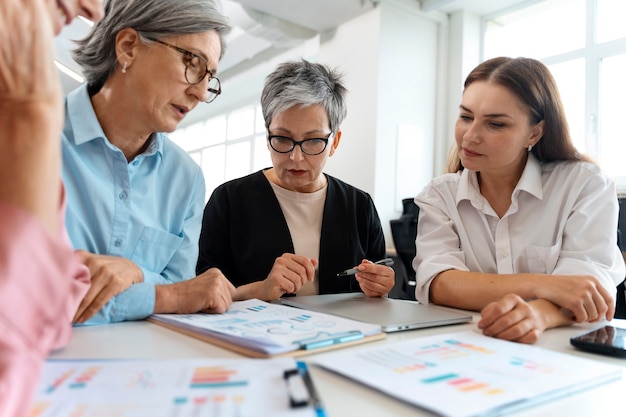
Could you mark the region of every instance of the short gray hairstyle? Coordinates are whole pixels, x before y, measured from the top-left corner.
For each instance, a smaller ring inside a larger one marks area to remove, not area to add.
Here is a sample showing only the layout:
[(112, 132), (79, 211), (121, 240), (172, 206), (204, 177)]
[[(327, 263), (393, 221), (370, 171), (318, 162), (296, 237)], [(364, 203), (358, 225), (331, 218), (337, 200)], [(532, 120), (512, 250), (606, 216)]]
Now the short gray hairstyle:
[(225, 37), (231, 30), (226, 17), (222, 14), (220, 0), (108, 0), (105, 6), (105, 17), (94, 26), (86, 38), (77, 42), (78, 46), (73, 52), (73, 58), (82, 67), (84, 75), (92, 93), (99, 91), (115, 69), (117, 62), (115, 46), (115, 38), (120, 31), (126, 28), (133, 28), (144, 38), (159, 39), (163, 37), (185, 35), (205, 32), (213, 30), (217, 32), (219, 36), (221, 47), (220, 60), (224, 54), (226, 46)]
[(294, 106), (306, 106), (320, 104), (326, 109), (329, 118), (331, 131), (336, 133), (347, 114), (346, 103), (346, 97), (347, 90), (341, 80), (342, 75), (326, 66), (303, 60), (282, 63), (266, 78), (261, 97), (261, 106), (266, 128), (268, 129), (274, 116)]

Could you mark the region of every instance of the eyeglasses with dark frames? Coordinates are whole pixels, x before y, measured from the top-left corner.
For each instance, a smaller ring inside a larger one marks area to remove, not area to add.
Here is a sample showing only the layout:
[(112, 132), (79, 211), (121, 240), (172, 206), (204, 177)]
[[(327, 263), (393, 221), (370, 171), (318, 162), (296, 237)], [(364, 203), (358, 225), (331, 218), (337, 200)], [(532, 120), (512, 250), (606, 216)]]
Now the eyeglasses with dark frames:
[(146, 38), (148, 39), (168, 47), (182, 54), (185, 67), (185, 80), (191, 85), (196, 85), (203, 81), (206, 76), (209, 75), (208, 90), (208, 95), (204, 102), (209, 103), (215, 100), (221, 93), (221, 83), (219, 79), (213, 75), (211, 71), (208, 70), (208, 64), (205, 58), (182, 48), (154, 38)]
[(285, 154), (293, 151), (297, 145), (299, 146), (302, 152), (307, 155), (313, 156), (321, 154), (326, 149), (328, 142), (333, 136), (334, 131), (330, 133), (328, 137), (324, 138), (313, 138), (297, 141), (291, 138), (279, 135), (271, 135), (268, 130), (268, 140), (271, 148), (276, 152)]

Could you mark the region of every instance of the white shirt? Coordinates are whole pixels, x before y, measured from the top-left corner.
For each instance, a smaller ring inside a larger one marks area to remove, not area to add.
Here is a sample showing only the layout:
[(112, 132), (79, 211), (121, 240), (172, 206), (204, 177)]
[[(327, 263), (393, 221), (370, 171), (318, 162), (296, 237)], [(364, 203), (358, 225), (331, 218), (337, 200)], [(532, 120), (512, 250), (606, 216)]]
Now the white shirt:
[(595, 164), (584, 162), (562, 162), (542, 164), (530, 153), (525, 169), (511, 197), (511, 205), (503, 217), (499, 218), (488, 202), (480, 193), (476, 172), (466, 169), (457, 173), (443, 175), (434, 179), (414, 200), (420, 209), (416, 245), (416, 257), (412, 263), (417, 272), (416, 299), (423, 303), (428, 303), (430, 285), (434, 277), (444, 271), (452, 269), (493, 274), (509, 274), (532, 273), (563, 275), (591, 275), (597, 278), (606, 289), (615, 296), (616, 287), (625, 277), (624, 261), (617, 245), (618, 200), (614, 183)]

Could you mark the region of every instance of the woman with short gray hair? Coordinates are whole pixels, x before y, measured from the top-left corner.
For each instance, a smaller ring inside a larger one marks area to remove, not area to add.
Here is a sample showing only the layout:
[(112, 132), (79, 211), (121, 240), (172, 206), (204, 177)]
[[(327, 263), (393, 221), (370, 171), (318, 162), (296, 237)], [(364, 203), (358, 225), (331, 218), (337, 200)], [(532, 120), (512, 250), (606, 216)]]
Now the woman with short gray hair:
[(394, 270), (388, 266), (375, 263), (384, 259), (386, 254), (384, 237), (377, 211), (371, 198), (367, 193), (323, 172), (326, 161), (335, 153), (342, 137), (341, 124), (346, 115), (346, 88), (339, 72), (321, 64), (300, 60), (280, 64), (266, 79), (261, 98), (261, 105), (267, 132), (267, 146), (273, 166), (224, 184), (214, 191), (205, 209), (200, 240), (200, 254), (196, 272), (221, 271), (238, 288), (233, 299), (240, 300), (255, 298), (270, 301), (287, 294), (304, 295), (357, 292), (374, 297), (386, 296), (394, 285)]
[(219, 61), (224, 53), (225, 35), (231, 30), (214, 0), (109, 0), (105, 7), (105, 16), (78, 45), (73, 56), (84, 71), (87, 82), (66, 97), (66, 116), (63, 137), (64, 180), (67, 187), (68, 205), (67, 226), (71, 240), (80, 258), (89, 268), (92, 276), (90, 288), (75, 316), (76, 323), (100, 323), (144, 318), (154, 313), (211, 311), (222, 312), (229, 308), (233, 286), (220, 274), (208, 273), (190, 280), (194, 273), (205, 188), (202, 171), (187, 154), (168, 139), (163, 132), (172, 132), (192, 109), (201, 102), (210, 103), (221, 93), (221, 86), (216, 74)]

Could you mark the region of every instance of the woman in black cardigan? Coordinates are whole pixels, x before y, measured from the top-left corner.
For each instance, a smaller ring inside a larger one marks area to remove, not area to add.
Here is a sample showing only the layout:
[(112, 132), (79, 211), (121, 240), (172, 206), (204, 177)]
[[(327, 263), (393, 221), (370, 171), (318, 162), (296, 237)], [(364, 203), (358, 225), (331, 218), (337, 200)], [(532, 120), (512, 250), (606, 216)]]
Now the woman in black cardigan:
[[(234, 300), (254, 298), (272, 300), (287, 294), (303, 295), (362, 291), (369, 296), (385, 296), (394, 285), (394, 269), (372, 263), (385, 257), (385, 242), (379, 218), (371, 197), (366, 193), (323, 173), (325, 162), (335, 153), (341, 138), (340, 124), (345, 117), (345, 89), (338, 74), (322, 65), (302, 61), (283, 63), (267, 77), (261, 99), (261, 104), (267, 130), (268, 147), (272, 161), (272, 167), (223, 184), (214, 191), (205, 209), (199, 245), (198, 274), (216, 267), (238, 288)], [(337, 273), (356, 266), (359, 271), (355, 276), (339, 277)]]

